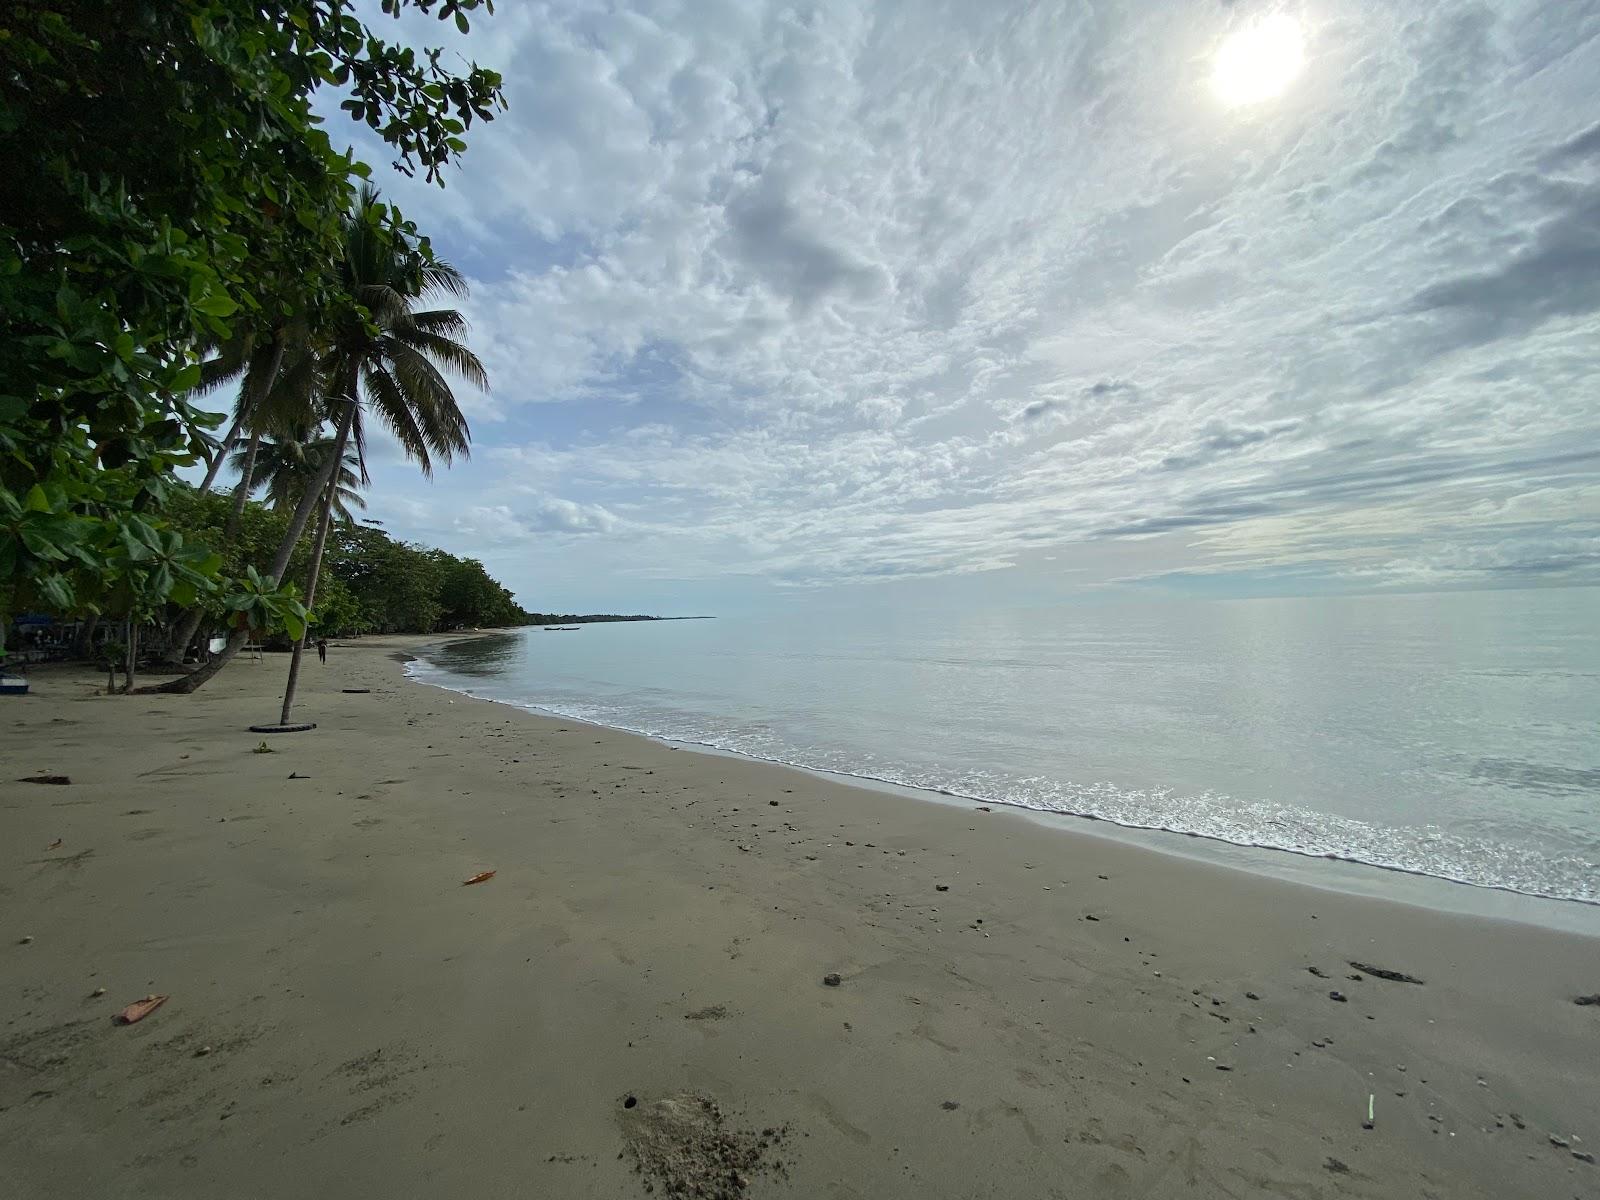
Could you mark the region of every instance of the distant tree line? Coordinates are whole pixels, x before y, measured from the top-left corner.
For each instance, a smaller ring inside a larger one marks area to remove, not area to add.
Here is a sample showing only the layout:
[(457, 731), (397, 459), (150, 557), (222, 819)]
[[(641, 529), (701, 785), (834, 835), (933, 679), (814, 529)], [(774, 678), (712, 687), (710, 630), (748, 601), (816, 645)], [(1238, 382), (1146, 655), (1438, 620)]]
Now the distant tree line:
[[(536, 621), (538, 615), (525, 613), (506, 587), (491, 577), (479, 561), (397, 540), (382, 530), (352, 523), (336, 522), (329, 528), (314, 611), (314, 629), (319, 636), (391, 633), (424, 633), (461, 628), (514, 626)], [(270, 559), (291, 520), (288, 511), (250, 500), (241, 508), (233, 537), (221, 537), (235, 503), (228, 493), (200, 494), (196, 489), (179, 487), (169, 504), (166, 517), (185, 537), (222, 547), (223, 571), (240, 576), (253, 566), (259, 572)], [(290, 561), (290, 575), (303, 570), (314, 549), (309, 531), (300, 540)], [(226, 615), (219, 600), (212, 616), (219, 626)]]
[(590, 623), (652, 621), (664, 619), (657, 616), (647, 615), (601, 614), (570, 614), (526, 613), (522, 623), (530, 625), (570, 625)]

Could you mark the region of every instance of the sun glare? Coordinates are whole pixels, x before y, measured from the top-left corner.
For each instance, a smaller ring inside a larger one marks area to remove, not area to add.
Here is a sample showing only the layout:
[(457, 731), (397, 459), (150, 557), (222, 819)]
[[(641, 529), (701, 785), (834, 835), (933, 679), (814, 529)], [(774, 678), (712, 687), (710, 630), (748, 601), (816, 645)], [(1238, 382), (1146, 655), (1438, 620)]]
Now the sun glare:
[(1304, 63), (1303, 39), (1299, 23), (1287, 15), (1277, 14), (1232, 34), (1222, 43), (1215, 57), (1211, 82), (1219, 98), (1230, 107), (1260, 103), (1281, 95), (1300, 72)]

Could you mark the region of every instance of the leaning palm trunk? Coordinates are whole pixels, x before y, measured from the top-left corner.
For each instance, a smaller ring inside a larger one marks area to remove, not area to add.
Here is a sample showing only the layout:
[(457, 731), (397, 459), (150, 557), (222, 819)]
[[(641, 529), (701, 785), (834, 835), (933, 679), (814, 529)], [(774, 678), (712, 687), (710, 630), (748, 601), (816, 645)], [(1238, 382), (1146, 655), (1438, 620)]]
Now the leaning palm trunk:
[(219, 447), (213, 456), (199, 488), (199, 495), (204, 496), (209, 494), (221, 469), (239, 437), (245, 418), (243, 412), (235, 419)]
[(261, 440), (261, 433), (253, 432), (248, 444), (245, 461), (242, 468), (239, 482), (234, 493), (232, 508), (224, 529), (223, 538), (225, 543), (233, 537), (237, 531), (246, 502), (253, 489), (255, 466)]
[[(259, 449), (261, 434), (253, 432), (250, 439), (240, 479), (235, 489), (232, 508), (224, 528), (222, 540), (224, 544), (230, 541), (237, 531), (245, 504), (252, 489), (255, 460)], [(205, 616), (205, 610), (197, 604), (183, 617), (168, 644), (167, 657), (170, 661), (181, 664), (187, 649)], [(226, 440), (218, 459), (229, 450)]]
[[(294, 550), (341, 457), (335, 453), (321, 468), (311, 486), (307, 488), (291, 519), (289, 527), (267, 574), (274, 585), (283, 575)], [(185, 694), (192, 693), (218, 673), (245, 644), (249, 636), (249, 629), (234, 629), (221, 652), (191, 673), (177, 678), (154, 689), (159, 692)], [(347, 441), (354, 415), (355, 405), (352, 399), (341, 419), (338, 440), (340, 451)]]
[[(327, 537), (332, 518), (333, 504), (337, 494), (338, 480), (336, 475), (328, 482), (308, 573), (305, 603), (309, 613), (314, 602)], [(297, 687), (297, 682), (305, 644), (309, 631), (309, 624), (294, 643), (279, 724), (288, 725)], [(344, 452), (344, 440), (342, 436), (335, 445), (335, 459)]]
[(246, 376), (249, 394), (242, 396), (237, 416), (211, 462), (199, 489), (199, 495), (204, 496), (210, 492), (223, 465), (237, 443), (244, 428), (254, 417), (274, 388), (281, 370), (285, 351), (285, 338), (281, 333), (274, 338), (270, 356), (258, 379)]

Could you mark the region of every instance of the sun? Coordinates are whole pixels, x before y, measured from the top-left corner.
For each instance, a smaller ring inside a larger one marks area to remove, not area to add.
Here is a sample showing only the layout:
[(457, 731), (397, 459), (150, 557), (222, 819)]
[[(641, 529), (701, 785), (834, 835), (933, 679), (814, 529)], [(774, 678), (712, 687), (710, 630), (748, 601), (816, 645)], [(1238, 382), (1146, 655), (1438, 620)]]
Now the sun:
[(1216, 53), (1211, 80), (1212, 87), (1221, 100), (1230, 107), (1256, 104), (1280, 96), (1299, 74), (1304, 66), (1304, 45), (1300, 23), (1286, 15), (1276, 13), (1227, 37)]

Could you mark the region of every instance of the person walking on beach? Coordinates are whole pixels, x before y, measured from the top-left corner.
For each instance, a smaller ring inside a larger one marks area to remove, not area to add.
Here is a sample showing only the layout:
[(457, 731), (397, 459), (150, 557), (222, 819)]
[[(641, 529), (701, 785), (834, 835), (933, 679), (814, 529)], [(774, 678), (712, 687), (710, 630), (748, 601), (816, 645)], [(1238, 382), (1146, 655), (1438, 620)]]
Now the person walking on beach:
[(319, 638), (317, 642), (317, 650), (320, 662), (325, 666), (327, 658), (327, 648), (328, 644), (326, 638)]

